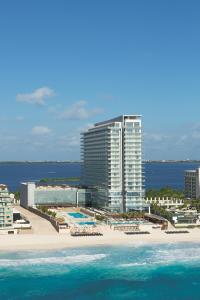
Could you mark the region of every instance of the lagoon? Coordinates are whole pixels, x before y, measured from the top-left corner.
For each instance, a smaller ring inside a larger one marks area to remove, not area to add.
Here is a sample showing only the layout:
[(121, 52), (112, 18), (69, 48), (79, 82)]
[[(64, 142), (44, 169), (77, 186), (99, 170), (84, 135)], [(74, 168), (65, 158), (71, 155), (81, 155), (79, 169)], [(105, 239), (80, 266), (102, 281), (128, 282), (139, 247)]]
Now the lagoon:
[[(20, 182), (33, 181), (38, 181), (43, 178), (53, 178), (80, 177), (80, 163), (54, 162), (20, 163), (11, 163), (7, 162), (5, 163), (0, 163), (0, 182), (8, 185), (10, 191), (14, 191), (19, 190)], [(150, 162), (144, 164), (145, 176), (145, 185), (147, 189), (152, 188), (160, 188), (164, 186), (171, 186), (172, 188), (176, 188), (180, 190), (184, 189), (184, 170), (197, 168), (200, 164), (198, 163), (183, 162), (161, 163)], [(78, 182), (73, 182), (65, 182), (70, 185), (75, 184)], [(61, 184), (65, 183), (62, 180)], [(56, 182), (57, 185), (60, 182)]]

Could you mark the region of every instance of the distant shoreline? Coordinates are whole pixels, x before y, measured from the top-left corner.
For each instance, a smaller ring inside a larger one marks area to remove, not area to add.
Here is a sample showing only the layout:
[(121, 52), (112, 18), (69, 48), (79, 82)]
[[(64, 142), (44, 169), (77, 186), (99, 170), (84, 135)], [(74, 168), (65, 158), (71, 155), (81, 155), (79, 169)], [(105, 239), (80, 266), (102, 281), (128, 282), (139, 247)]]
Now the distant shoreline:
[(147, 163), (200, 163), (200, 160), (145, 160), (142, 162)]
[(14, 164), (39, 164), (43, 163), (41, 164), (45, 163), (43, 164), (50, 163), (70, 163), (68, 164), (72, 163), (76, 163), (80, 164), (82, 162), (78, 161), (0, 161), (0, 164), (7, 164), (5, 163)]
[[(82, 161), (78, 161), (74, 160), (76, 161), (0, 161), (0, 164), (46, 164), (53, 163), (60, 164), (58, 163), (75, 164), (80, 164), (81, 162)], [(143, 163), (177, 163), (200, 163), (200, 160), (144, 160)]]

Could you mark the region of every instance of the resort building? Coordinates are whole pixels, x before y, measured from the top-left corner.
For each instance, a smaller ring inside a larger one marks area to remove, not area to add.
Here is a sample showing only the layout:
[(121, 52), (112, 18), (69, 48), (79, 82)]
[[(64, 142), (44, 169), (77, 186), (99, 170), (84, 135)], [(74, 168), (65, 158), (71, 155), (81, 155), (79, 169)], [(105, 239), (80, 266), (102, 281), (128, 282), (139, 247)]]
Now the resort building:
[(91, 191), (83, 188), (72, 187), (65, 185), (38, 185), (33, 182), (27, 182), (25, 183), (21, 183), (20, 194), (20, 205), (24, 207), (31, 207), (36, 205), (57, 206), (81, 206), (83, 207), (91, 205)]
[(159, 197), (155, 198), (145, 198), (146, 203), (150, 205), (155, 204), (161, 207), (168, 208), (176, 208), (180, 207), (184, 205), (184, 203), (183, 199), (180, 199), (168, 197)]
[(9, 230), (13, 228), (13, 212), (12, 201), (11, 199), (6, 185), (0, 184), (0, 233), (7, 231), (9, 233), (10, 233)]
[(93, 194), (92, 201), (92, 206), (100, 207), (113, 212), (126, 212), (136, 210), (143, 210), (146, 205), (144, 199), (143, 177), (142, 164), (142, 135), (141, 116), (137, 115), (123, 115), (113, 119), (96, 124), (85, 132), (81, 136), (82, 144), (81, 148), (82, 154), (82, 183), (88, 187), (95, 190)]
[(199, 168), (195, 170), (186, 170), (185, 173), (185, 197), (191, 199), (200, 199), (200, 168)]

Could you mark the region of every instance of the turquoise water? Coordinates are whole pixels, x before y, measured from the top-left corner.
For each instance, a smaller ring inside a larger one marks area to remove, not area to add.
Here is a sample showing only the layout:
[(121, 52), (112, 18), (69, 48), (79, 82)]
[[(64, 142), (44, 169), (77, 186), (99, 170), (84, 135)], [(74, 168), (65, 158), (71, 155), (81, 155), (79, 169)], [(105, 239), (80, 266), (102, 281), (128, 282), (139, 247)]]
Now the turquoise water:
[(79, 225), (95, 225), (96, 223), (97, 222), (89, 221), (87, 222), (78, 222)]
[(149, 224), (149, 222), (145, 220), (140, 221), (134, 220), (136, 221), (122, 221), (114, 222), (110, 222), (108, 223), (114, 225), (123, 224)]
[(28, 299), (49, 300), (57, 299), (70, 300), (130, 300), (134, 299), (163, 300), (195, 300), (200, 299), (200, 244), (168, 244), (170, 245), (133, 246), (129, 245), (125, 247), (104, 247), (73, 249), (47, 252), (43, 251), (27, 252), (20, 252), (8, 254), (0, 254), (0, 291), (1, 299), (8, 300), (24, 300)]
[(87, 218), (89, 217), (81, 213), (68, 213), (68, 215), (74, 218)]

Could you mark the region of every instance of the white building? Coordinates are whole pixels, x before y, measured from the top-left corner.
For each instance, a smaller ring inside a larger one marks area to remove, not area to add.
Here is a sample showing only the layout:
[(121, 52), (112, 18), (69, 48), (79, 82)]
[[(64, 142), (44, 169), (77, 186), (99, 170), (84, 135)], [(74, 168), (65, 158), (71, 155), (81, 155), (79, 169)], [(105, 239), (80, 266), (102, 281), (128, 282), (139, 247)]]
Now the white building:
[(141, 116), (135, 115), (124, 115), (113, 119), (96, 124), (87, 131), (82, 134), (82, 183), (89, 187), (96, 188), (96, 193), (93, 194), (93, 199), (92, 204), (95, 206), (107, 209), (111, 211), (116, 211), (127, 212), (133, 210), (141, 210), (145, 207), (143, 182), (142, 159), (142, 133)]
[(199, 199), (200, 197), (200, 168), (195, 169), (197, 170), (186, 170), (185, 173), (185, 196), (186, 198), (195, 199)]
[(0, 184), (0, 234), (3, 233), (15, 233), (12, 231), (13, 227), (13, 212), (12, 201), (11, 199), (6, 185), (2, 184)]
[(180, 199), (168, 197), (158, 197), (156, 198), (145, 198), (146, 203), (152, 205), (152, 204), (156, 204), (161, 207), (170, 208), (176, 208), (180, 207), (184, 205), (184, 203), (183, 199)]
[(20, 194), (20, 205), (24, 207), (31, 207), (36, 205), (57, 206), (81, 206), (83, 207), (91, 204), (91, 191), (86, 189), (82, 189), (77, 187), (72, 187), (64, 185), (39, 185), (32, 182), (21, 183)]

